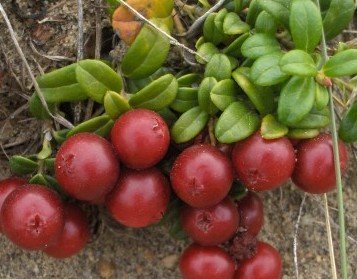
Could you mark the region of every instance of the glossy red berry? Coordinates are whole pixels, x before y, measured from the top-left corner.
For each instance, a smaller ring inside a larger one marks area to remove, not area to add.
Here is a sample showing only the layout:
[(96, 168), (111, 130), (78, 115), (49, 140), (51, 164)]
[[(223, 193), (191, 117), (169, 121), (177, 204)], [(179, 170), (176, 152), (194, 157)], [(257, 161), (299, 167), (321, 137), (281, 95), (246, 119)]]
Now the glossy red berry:
[(214, 246), (200, 246), (196, 244), (192, 244), (184, 251), (180, 259), (180, 263), (179, 265), (181, 273), (183, 279), (233, 279), (235, 266), (233, 259), (222, 249), (218, 247)]
[(104, 199), (105, 195), (111, 191), (117, 182), (120, 172), (120, 167), (111, 144), (103, 138), (94, 134), (86, 133), (82, 133), (73, 136), (66, 141), (60, 148), (57, 154), (55, 162), (55, 171), (56, 177), (59, 183), (67, 193), (77, 199), (96, 203)]
[(58, 195), (53, 191), (40, 185), (27, 184), (17, 188), (12, 192), (8, 196), (4, 202), (1, 210), (0, 219), (4, 234), (15, 244), (23, 248), (31, 250), (39, 250), (44, 248), (58, 239), (64, 227), (64, 216), (62, 203)]
[(180, 217), (183, 228), (186, 232), (193, 240), (195, 242), (201, 245), (208, 246), (218, 245), (228, 240), (237, 232), (239, 224), (239, 215), (235, 205), (228, 197), (213, 207), (200, 209), (188, 206), (184, 206), (181, 211), (181, 215)]
[(124, 114), (116, 121), (111, 133), (111, 140), (120, 159), (124, 164), (130, 168), (137, 169), (143, 169), (152, 167), (158, 163), (165, 155), (168, 149), (170, 141), (170, 135), (167, 125), (160, 115), (152, 111), (144, 109), (138, 109), (129, 111)]
[(177, 195), (186, 203), (193, 207), (202, 208), (214, 206), (225, 198), (231, 187), (233, 180), (233, 169), (230, 161), (224, 154), (214, 147), (207, 145), (195, 145), (183, 151), (178, 157), (174, 163), (170, 176), (172, 186)]
[(55, 242), (44, 249), (44, 252), (49, 255), (56, 258), (67, 258), (72, 256), (80, 252), (84, 248), (88, 241), (90, 237), (90, 232), (88, 223), (87, 218), (85, 214), (82, 209), (77, 206), (73, 204), (66, 204), (64, 208), (64, 228), (60, 236)]
[(243, 141), (236, 143), (233, 151), (232, 160), (239, 179), (250, 191), (262, 191), (276, 188), (280, 186), (289, 179), (293, 171), (295, 163), (295, 156), (294, 149), (289, 139), (284, 137), (272, 140), (266, 140), (262, 138), (259, 131)]
[[(11, 177), (0, 181), (0, 212), (3, 204), (3, 203), (9, 194), (18, 187), (23, 185), (27, 183), (28, 182), (24, 179), (16, 177)], [(0, 232), (2, 232), (1, 223), (0, 221)]]
[[(333, 148), (331, 135), (327, 134), (320, 134), (320, 135), (312, 139), (302, 141), (297, 148), (297, 161), (294, 172), (292, 176), (292, 180), (298, 187), (307, 192), (315, 194), (319, 194), (326, 193), (333, 190), (336, 185), (336, 178), (334, 166)], [(348, 157), (346, 148), (342, 141), (339, 141), (339, 150), (341, 171), (344, 172), (347, 168)]]
[(256, 254), (252, 257), (238, 262), (236, 273), (234, 279), (280, 279), (282, 275), (282, 260), (279, 252), (275, 248), (268, 244), (260, 241), (257, 244)]
[(257, 194), (253, 192), (248, 192), (248, 194), (242, 199), (238, 201), (237, 206), (238, 211), (240, 216), (240, 226), (244, 231), (252, 236), (257, 236), (262, 228), (264, 221), (264, 215), (263, 202)]
[(125, 226), (137, 228), (149, 226), (161, 220), (166, 210), (170, 196), (170, 191), (169, 184), (165, 176), (156, 168), (150, 168), (152, 169), (140, 170), (141, 171), (127, 169), (123, 171), (122, 175), (113, 191), (107, 196), (106, 205), (112, 217), (117, 221)]

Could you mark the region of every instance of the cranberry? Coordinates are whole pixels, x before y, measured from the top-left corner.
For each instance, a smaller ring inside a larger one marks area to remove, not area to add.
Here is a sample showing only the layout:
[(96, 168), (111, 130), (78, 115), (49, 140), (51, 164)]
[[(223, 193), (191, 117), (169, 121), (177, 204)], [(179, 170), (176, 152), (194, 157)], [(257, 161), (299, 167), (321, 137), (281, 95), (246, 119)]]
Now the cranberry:
[[(297, 162), (292, 178), (293, 182), (300, 188), (305, 191), (310, 193), (317, 194), (326, 193), (333, 190), (336, 185), (336, 178), (334, 166), (334, 161), (332, 141), (331, 135), (325, 134), (321, 134), (315, 138), (302, 141), (297, 148)], [(340, 166), (343, 173), (347, 168), (348, 157), (345, 145), (340, 140), (339, 142)]]
[(114, 189), (108, 196), (106, 201), (106, 205), (110, 213), (114, 218), (117, 221), (125, 226), (138, 228), (148, 226), (157, 222), (162, 218), (167, 208), (170, 196), (170, 190), (168, 181), (162, 173), (154, 167), (150, 169), (142, 170), (140, 171), (128, 169), (124, 171), (117, 185)]
[(233, 279), (235, 266), (233, 259), (222, 249), (218, 247), (214, 247), (200, 246), (196, 244), (192, 244), (185, 250), (181, 257), (179, 266), (183, 279)]
[(44, 249), (44, 252), (49, 255), (56, 258), (66, 258), (74, 255), (80, 252), (84, 248), (88, 241), (90, 237), (90, 232), (88, 223), (87, 218), (84, 212), (77, 206), (73, 204), (66, 204), (64, 208), (64, 228), (59, 238), (55, 242)]
[(170, 141), (170, 137), (169, 130), (165, 122), (160, 115), (152, 111), (144, 109), (137, 109), (129, 111), (124, 114), (116, 121), (111, 133), (111, 140), (120, 159), (124, 164), (130, 168), (137, 169), (143, 169), (152, 167), (158, 163), (165, 155), (168, 149)]
[(237, 231), (239, 224), (239, 215), (235, 205), (228, 197), (221, 202), (213, 207), (202, 209), (193, 208), (189, 206), (182, 207), (181, 216), (181, 222), (184, 229), (189, 236), (197, 243), (201, 245), (217, 245), (229, 240)]
[(263, 203), (259, 196), (253, 192), (249, 192), (242, 200), (238, 201), (237, 205), (238, 211), (240, 215), (240, 225), (244, 230), (244, 231), (252, 236), (257, 236), (262, 228), (264, 221), (264, 216)]
[(110, 192), (115, 185), (118, 179), (120, 171), (118, 162), (111, 144), (103, 138), (94, 134), (86, 133), (81, 133), (70, 138), (62, 145), (57, 154), (55, 162), (55, 172), (57, 180), (66, 192), (77, 199), (96, 203), (104, 199), (105, 195)]
[(58, 239), (64, 227), (64, 222), (63, 205), (58, 195), (53, 191), (40, 185), (27, 184), (16, 188), (13, 192), (11, 192), (4, 202), (1, 210), (0, 219), (4, 233), (12, 242), (21, 247), (30, 250), (39, 250), (44, 248)]
[(221, 152), (217, 149), (209, 145), (195, 145), (186, 149), (179, 155), (174, 164), (170, 175), (172, 186), (177, 195), (185, 202), (191, 206), (199, 208), (210, 207), (215, 205), (224, 199), (230, 190), (233, 180), (233, 170), (229, 159)]
[(282, 275), (282, 260), (280, 255), (278, 251), (270, 245), (264, 242), (258, 241), (257, 246), (256, 254), (252, 257), (238, 262), (236, 273), (234, 279), (280, 279)]
[[(8, 195), (14, 190), (18, 187), (27, 183), (28, 182), (24, 179), (15, 177), (11, 177), (0, 181), (0, 211), (2, 207), (2, 205)], [(0, 224), (0, 232), (2, 232), (1, 223)]]
[(250, 191), (260, 191), (273, 189), (281, 185), (289, 179), (293, 171), (295, 163), (295, 158), (294, 149), (290, 141), (285, 137), (272, 140), (266, 140), (262, 138), (259, 131), (243, 141), (236, 143), (233, 152), (232, 159), (239, 179)]

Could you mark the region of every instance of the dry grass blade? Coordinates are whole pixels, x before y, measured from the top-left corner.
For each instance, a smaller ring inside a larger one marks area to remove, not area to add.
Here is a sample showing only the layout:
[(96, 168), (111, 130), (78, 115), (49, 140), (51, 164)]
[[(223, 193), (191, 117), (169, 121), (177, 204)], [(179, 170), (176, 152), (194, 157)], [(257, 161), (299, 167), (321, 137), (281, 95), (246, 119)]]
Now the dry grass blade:
[(298, 260), (297, 252), (298, 240), (297, 242), (298, 237), (298, 233), (301, 219), (304, 205), (306, 200), (306, 194), (305, 192), (301, 202), (299, 210), (299, 212), (296, 223), (295, 224), (294, 237), (293, 242), (293, 246), (294, 262), (296, 278), (299, 279), (299, 275)]

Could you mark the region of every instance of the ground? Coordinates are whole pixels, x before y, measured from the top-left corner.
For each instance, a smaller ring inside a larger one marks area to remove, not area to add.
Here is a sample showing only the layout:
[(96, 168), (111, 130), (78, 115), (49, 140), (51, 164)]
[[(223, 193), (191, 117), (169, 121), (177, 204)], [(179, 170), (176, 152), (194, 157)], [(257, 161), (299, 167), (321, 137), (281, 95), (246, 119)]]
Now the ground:
[[(177, 266), (178, 257), (187, 243), (170, 238), (165, 228), (154, 227), (142, 230), (135, 230), (119, 228), (115, 229), (102, 225), (91, 242), (83, 252), (73, 258), (61, 261), (54, 260), (38, 252), (25, 252), (19, 249), (0, 236), (0, 278), (6, 279), (45, 278), (119, 278), (126, 279), (145, 278), (149, 279), (160, 278), (180, 278)], [(0, 142), (4, 150), (0, 152), (0, 179), (7, 177), (10, 173), (6, 156), (22, 153), (30, 154), (38, 150), (42, 124), (29, 116), (26, 104), (28, 97), (31, 93), (32, 84), (11, 40), (4, 22), (0, 16)], [(76, 41), (78, 32), (77, 25), (77, 5), (75, 0), (61, 1), (47, 1), (43, 2), (47, 9), (40, 19), (21, 19), (25, 13), (17, 11), (27, 10), (31, 4), (43, 1), (13, 1), (20, 4), (16, 10), (9, 0), (5, 0), (3, 4), (17, 35), (18, 39), (27, 59), (37, 76), (40, 66), (45, 70), (63, 65), (76, 59), (77, 50)], [(293, 250), (294, 234), (300, 207), (304, 194), (292, 185), (288, 184), (277, 190), (262, 195), (265, 207), (265, 226), (260, 238), (274, 245), (281, 252), (284, 263), (284, 278), (296, 278)], [(297, 236), (297, 260), (300, 278), (331, 278), (323, 196), (313, 196), (307, 195)], [(357, 217), (357, 183), (356, 165), (354, 159), (350, 155), (350, 168), (344, 179), (344, 195), (346, 211), (346, 223), (350, 278), (357, 273)], [(94, 52), (95, 13), (102, 10), (102, 27), (108, 26), (104, 8), (96, 6), (93, 1), (84, 0), (84, 11), (85, 57), (92, 57)], [(336, 193), (330, 193), (328, 197), (333, 239), (337, 263), (339, 262), (338, 245), (338, 223)], [(55, 62), (51, 56), (61, 56)], [(39, 7), (35, 5), (31, 8), (38, 11)], [(112, 42), (104, 42), (110, 46)]]

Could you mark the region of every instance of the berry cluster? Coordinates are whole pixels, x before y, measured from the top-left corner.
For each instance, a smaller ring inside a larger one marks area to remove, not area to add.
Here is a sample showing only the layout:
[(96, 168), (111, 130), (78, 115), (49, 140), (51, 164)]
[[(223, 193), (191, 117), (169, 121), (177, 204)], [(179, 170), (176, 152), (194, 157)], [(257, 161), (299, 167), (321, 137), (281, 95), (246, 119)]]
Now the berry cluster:
[[(255, 192), (274, 189), (285, 183), (291, 177), (297, 186), (310, 193), (324, 193), (333, 189), (335, 182), (331, 137), (327, 134), (322, 134), (315, 138), (292, 143), (287, 137), (271, 140), (262, 139), (259, 131), (248, 138), (233, 145), (208, 145), (208, 136), (201, 134), (194, 141), (184, 145), (170, 144), (170, 133), (167, 125), (158, 113), (144, 109), (135, 109), (127, 112), (117, 119), (110, 133), (110, 141), (91, 133), (79, 133), (66, 140), (58, 150), (55, 161), (55, 176), (65, 193), (77, 200), (99, 205), (104, 203), (112, 219), (127, 227), (142, 228), (159, 222), (169, 210), (170, 200), (180, 200), (179, 220), (183, 230), (194, 242), (183, 253), (180, 263), (180, 269), (184, 278), (280, 278), (282, 273), (282, 261), (279, 252), (268, 244), (256, 239), (263, 225), (263, 203)], [(42, 250), (50, 256), (61, 258), (72, 256), (84, 247), (90, 236), (87, 219), (82, 210), (76, 205), (62, 202), (59, 196), (53, 191), (40, 185), (28, 184), (26, 180), (19, 178), (9, 178), (0, 183), (0, 230), (16, 245), (28, 250)], [(249, 190), (237, 199), (231, 192), (237, 180)], [(344, 145), (340, 143), (341, 169), (346, 170), (347, 154)], [(169, 156), (172, 163), (169, 167), (169, 179), (163, 172), (162, 160), (167, 161)]]

